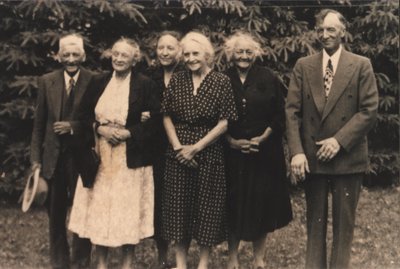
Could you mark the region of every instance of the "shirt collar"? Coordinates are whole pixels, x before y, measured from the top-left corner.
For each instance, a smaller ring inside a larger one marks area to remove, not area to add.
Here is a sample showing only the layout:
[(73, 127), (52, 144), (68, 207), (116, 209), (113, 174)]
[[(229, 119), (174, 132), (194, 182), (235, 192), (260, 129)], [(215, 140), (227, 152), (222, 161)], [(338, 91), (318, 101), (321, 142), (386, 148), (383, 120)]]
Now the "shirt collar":
[(342, 45), (340, 45), (336, 52), (333, 55), (329, 56), (325, 50), (324, 48), (323, 51), (323, 64), (322, 66), (323, 70), (323, 74), (325, 71), (325, 69), (327, 65), (329, 59), (331, 59), (332, 64), (333, 68), (333, 74), (335, 74), (339, 61), (342, 50)]
[[(65, 85), (69, 85), (69, 82), (71, 78), (69, 74), (65, 71), (64, 70), (64, 75)], [(74, 79), (75, 85), (79, 77), (80, 71), (79, 69), (78, 71), (72, 78)]]

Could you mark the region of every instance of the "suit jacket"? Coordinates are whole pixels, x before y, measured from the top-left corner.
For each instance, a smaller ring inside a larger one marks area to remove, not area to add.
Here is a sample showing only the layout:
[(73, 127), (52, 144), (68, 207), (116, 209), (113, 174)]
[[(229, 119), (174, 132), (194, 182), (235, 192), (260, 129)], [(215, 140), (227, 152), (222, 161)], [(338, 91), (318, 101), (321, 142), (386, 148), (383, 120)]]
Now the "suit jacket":
[[(59, 135), (55, 134), (53, 130), (53, 123), (61, 120), (62, 98), (64, 90), (65, 92), (64, 70), (60, 69), (44, 75), (38, 79), (38, 94), (36, 106), (34, 123), (31, 144), (31, 162), (36, 162), (41, 163), (41, 168), (42, 176), (49, 179), (53, 176), (56, 167), (61, 146)], [(78, 108), (81, 102), (82, 97), (92, 77), (92, 73), (81, 67), (79, 76), (74, 89), (74, 99), (72, 112), (71, 116), (72, 120), (70, 121), (73, 131), (73, 135), (66, 135), (71, 136), (78, 135), (81, 130), (77, 121), (76, 122)]]
[[(132, 71), (130, 83), (128, 114), (125, 128), (131, 132), (131, 137), (126, 140), (127, 167), (131, 168), (135, 168), (143, 166), (151, 165), (154, 158), (155, 147), (157, 138), (157, 120), (153, 117), (143, 123), (141, 121), (141, 113), (145, 111), (160, 111), (160, 98), (155, 84), (150, 78), (135, 71)], [(83, 98), (78, 117), (80, 125), (83, 131), (79, 140), (86, 145), (94, 145), (93, 125), (95, 122), (95, 108), (98, 101), (112, 77), (112, 72), (107, 72), (102, 74), (95, 76)], [(79, 158), (79, 148), (77, 155)]]
[[(365, 172), (368, 162), (368, 148), (366, 135), (373, 125), (376, 119), (378, 104), (378, 93), (374, 73), (370, 61), (366, 58), (349, 52), (343, 49), (341, 53), (338, 65), (327, 101), (325, 99), (322, 68), (322, 52), (317, 54), (299, 59), (294, 68), (289, 88), (286, 108), (287, 134), (290, 156), (304, 152), (308, 160), (311, 173), (322, 174), (348, 174)], [(331, 160), (327, 162), (318, 161), (316, 155), (318, 148), (315, 142), (334, 136), (341, 146), (339, 153)]]

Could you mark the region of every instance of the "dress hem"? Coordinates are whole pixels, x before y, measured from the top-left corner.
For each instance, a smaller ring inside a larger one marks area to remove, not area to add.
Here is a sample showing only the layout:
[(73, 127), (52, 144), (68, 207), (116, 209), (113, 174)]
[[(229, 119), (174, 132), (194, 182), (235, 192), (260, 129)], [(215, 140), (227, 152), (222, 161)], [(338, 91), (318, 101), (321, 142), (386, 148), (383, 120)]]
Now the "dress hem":
[(140, 243), (143, 240), (151, 238), (154, 234), (154, 233), (148, 234), (150, 235), (145, 235), (137, 240), (135, 240), (129, 241), (129, 240), (122, 242), (114, 243), (116, 242), (107, 242), (100, 240), (95, 240), (86, 235), (82, 235), (82, 233), (76, 233), (76, 232), (71, 230), (72, 232), (77, 234), (80, 238), (85, 238), (90, 240), (92, 244), (97, 245), (109, 247), (120, 247), (124, 245), (136, 245)]

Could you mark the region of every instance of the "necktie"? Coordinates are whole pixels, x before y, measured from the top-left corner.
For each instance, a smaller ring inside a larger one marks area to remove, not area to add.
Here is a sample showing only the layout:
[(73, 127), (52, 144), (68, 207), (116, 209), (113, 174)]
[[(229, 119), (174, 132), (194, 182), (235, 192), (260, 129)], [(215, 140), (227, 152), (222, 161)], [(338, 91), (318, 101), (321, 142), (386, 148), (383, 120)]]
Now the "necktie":
[(75, 82), (72, 76), (69, 81), (69, 84), (67, 88), (67, 95), (70, 96), (71, 92), (72, 92), (75, 85)]
[(324, 79), (324, 84), (325, 98), (329, 98), (328, 97), (331, 87), (333, 79), (333, 68), (332, 64), (331, 59), (329, 59), (325, 70)]

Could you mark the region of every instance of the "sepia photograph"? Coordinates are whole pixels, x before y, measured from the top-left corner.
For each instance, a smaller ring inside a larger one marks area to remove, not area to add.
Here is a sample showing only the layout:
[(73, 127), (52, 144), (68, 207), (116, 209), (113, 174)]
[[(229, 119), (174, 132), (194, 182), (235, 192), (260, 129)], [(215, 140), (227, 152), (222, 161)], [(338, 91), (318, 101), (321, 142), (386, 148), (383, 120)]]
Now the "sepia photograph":
[(400, 269), (400, 208), (399, 1), (394, 0), (17, 0), (0, 0), (0, 269), (319, 269)]

